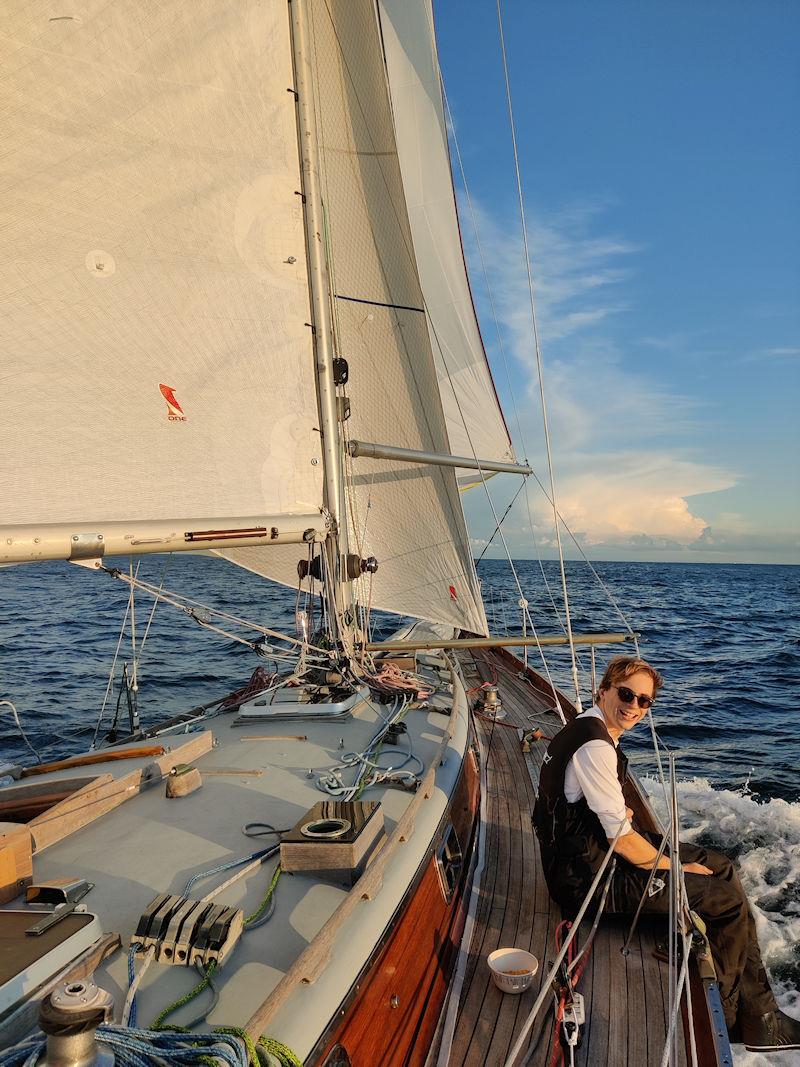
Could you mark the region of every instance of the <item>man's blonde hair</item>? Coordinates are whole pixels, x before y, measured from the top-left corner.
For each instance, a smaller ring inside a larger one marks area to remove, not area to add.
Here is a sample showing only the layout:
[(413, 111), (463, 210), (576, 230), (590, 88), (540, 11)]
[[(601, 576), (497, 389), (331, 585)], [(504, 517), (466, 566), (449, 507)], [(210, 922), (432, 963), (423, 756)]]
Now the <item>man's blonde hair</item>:
[(607, 666), (598, 688), (598, 693), (623, 683), (633, 675), (639, 672), (643, 672), (649, 675), (653, 683), (653, 695), (654, 699), (664, 682), (663, 678), (658, 671), (645, 661), (640, 658), (620, 656), (611, 660)]

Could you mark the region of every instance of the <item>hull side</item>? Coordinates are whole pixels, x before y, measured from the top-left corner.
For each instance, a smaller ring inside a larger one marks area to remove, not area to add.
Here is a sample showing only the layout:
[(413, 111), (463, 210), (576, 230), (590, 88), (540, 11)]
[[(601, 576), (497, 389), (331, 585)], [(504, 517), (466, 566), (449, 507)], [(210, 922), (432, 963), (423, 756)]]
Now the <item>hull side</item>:
[[(306, 1062), (323, 1066), (333, 1049), (340, 1045), (347, 1053), (352, 1067), (420, 1067), (425, 1062), (443, 1007), (465, 923), (468, 900), (467, 875), (476, 837), (480, 797), (479, 772), (474, 750), (469, 747), (459, 780), (428, 856), (398, 913), (387, 941), (380, 947), (342, 1008), (337, 1023), (318, 1046), (319, 1051)], [(450, 901), (446, 900), (436, 854), (451, 824), (463, 851), (463, 863)]]

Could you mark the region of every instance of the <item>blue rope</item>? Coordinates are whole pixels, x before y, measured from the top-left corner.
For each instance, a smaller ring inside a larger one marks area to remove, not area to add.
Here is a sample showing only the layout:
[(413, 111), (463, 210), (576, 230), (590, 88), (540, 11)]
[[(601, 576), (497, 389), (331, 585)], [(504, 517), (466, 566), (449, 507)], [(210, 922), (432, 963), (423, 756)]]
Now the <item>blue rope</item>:
[[(248, 1067), (249, 1058), (245, 1043), (237, 1036), (225, 1033), (195, 1034), (175, 1030), (156, 1031), (102, 1024), (96, 1031), (98, 1040), (113, 1051), (116, 1067), (197, 1067), (218, 1061), (232, 1067)], [(46, 1046), (46, 1037), (39, 1035), (0, 1053), (0, 1067), (34, 1067)]]
[(278, 846), (273, 845), (269, 847), (255, 852), (249, 855), (231, 860), (215, 867), (198, 873), (190, 878), (183, 890), (182, 896), (187, 897), (196, 882), (210, 876), (245, 864), (254, 860), (264, 858), (276, 851)]
[[(132, 943), (128, 955), (128, 988), (132, 985), (135, 975), (135, 958), (137, 950), (142, 947), (139, 943)], [(128, 1020), (128, 1026), (131, 1028), (136, 1028), (137, 1016), (136, 996), (131, 1003)]]

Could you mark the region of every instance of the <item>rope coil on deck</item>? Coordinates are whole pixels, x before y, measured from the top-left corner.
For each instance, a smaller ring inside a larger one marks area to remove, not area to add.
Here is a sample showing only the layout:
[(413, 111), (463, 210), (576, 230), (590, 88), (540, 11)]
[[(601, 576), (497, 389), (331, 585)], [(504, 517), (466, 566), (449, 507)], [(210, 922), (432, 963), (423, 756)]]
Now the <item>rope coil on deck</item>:
[[(302, 1063), (290, 1048), (273, 1038), (264, 1035), (255, 1043), (246, 1030), (236, 1027), (219, 1027), (209, 1034), (196, 1034), (177, 1029), (151, 1030), (104, 1024), (96, 1029), (97, 1040), (113, 1052), (116, 1067), (198, 1067), (202, 1065), (217, 1067), (221, 1063), (233, 1067), (261, 1067), (260, 1049), (271, 1055), (284, 1067), (302, 1067)], [(46, 1038), (41, 1033), (12, 1047), (0, 1052), (0, 1067), (35, 1067), (46, 1048)]]

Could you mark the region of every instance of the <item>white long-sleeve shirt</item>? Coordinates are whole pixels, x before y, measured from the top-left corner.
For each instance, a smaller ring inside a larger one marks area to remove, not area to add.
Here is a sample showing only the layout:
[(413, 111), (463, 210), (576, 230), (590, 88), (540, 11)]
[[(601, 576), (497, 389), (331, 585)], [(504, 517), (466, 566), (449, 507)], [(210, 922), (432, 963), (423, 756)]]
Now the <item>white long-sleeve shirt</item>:
[[(627, 818), (624, 798), (617, 774), (616, 741), (613, 748), (604, 740), (590, 740), (578, 749), (569, 763), (565, 772), (564, 787), (566, 800), (571, 804), (585, 796), (588, 805), (597, 815), (609, 840), (614, 840), (621, 822), (623, 824), (622, 835), (632, 832), (632, 828)], [(602, 712), (596, 705), (582, 714), (586, 717), (604, 718)]]

